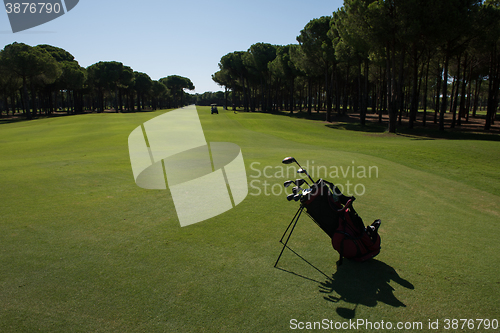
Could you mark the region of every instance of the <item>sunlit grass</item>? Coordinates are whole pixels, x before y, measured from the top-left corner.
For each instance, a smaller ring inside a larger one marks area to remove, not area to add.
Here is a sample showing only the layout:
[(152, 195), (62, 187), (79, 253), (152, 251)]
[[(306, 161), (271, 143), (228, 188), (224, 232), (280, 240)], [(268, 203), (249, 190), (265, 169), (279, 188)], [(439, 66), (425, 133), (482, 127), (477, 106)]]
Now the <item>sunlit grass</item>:
[[(0, 331), (34, 331), (87, 332), (91, 331), (190, 332), (285, 332), (290, 330), (290, 320), (307, 321), (362, 319), (374, 321), (422, 321), (451, 318), (500, 318), (498, 288), (500, 193), (500, 142), (477, 137), (459, 140), (453, 136), (432, 140), (422, 135), (395, 135), (358, 128), (334, 127), (322, 122), (269, 114), (220, 111), (220, 115), (211, 115), (209, 108), (198, 107), (207, 142), (233, 142), (241, 147), (251, 185), (247, 198), (232, 210), (211, 219), (184, 228), (180, 228), (169, 191), (145, 190), (135, 186), (128, 155), (127, 139), (130, 132), (144, 122), (164, 112), (125, 114), (96, 114), (46, 119), (0, 125), (0, 172), (1, 176), (0, 215)], [(338, 257), (325, 234), (304, 215), (299, 222), (288, 245), (297, 253), (285, 251), (278, 268), (272, 268), (281, 248), (278, 241), (298, 207), (297, 203), (287, 201), (281, 187), (287, 175), (280, 174), (281, 158), (294, 155), (303, 164), (339, 168), (376, 166), (378, 173), (368, 177), (350, 173), (330, 180), (337, 184), (359, 186), (355, 207), (366, 223), (381, 217), (382, 252), (374, 261), (364, 264), (346, 263), (337, 270), (335, 263)]]

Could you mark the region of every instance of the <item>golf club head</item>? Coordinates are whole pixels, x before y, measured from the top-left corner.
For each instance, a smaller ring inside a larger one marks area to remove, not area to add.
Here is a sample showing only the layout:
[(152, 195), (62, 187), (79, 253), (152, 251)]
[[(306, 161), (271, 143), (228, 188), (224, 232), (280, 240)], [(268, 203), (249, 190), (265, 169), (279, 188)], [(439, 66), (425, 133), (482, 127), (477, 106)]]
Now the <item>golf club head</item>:
[(290, 201), (293, 199), (294, 199), (295, 194), (292, 193), (292, 194), (287, 195), (287, 200)]
[[(305, 174), (310, 180), (312, 183), (316, 183), (315, 182), (308, 173), (305, 169), (301, 168), (298, 171), (297, 169), (297, 173), (301, 174)], [(310, 186), (311, 186), (308, 182), (307, 184)]]
[(303, 179), (296, 179), (295, 182), (296, 185), (299, 186), (303, 185), (306, 181)]
[(290, 164), (296, 162), (295, 158), (293, 157), (287, 157), (283, 159), (282, 163), (285, 164)]
[(301, 196), (302, 198), (302, 193), (298, 192), (300, 193), (298, 193), (295, 195), (294, 195), (293, 199), (296, 201), (300, 200)]
[(291, 180), (288, 180), (284, 182), (284, 186), (285, 188), (289, 187), (293, 182), (295, 185), (295, 182)]

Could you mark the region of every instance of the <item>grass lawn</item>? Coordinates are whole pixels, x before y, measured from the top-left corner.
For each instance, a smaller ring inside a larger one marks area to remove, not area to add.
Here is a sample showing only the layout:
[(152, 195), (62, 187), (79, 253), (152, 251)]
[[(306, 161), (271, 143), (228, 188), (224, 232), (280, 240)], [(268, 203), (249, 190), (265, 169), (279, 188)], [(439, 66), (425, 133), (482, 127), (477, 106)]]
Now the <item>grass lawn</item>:
[[(233, 209), (221, 215), (181, 229), (169, 191), (139, 189), (134, 182), (128, 152), (128, 134), (138, 126), (166, 111), (122, 114), (93, 114), (0, 124), (0, 332), (292, 332), (291, 322), (344, 322), (362, 320), (374, 323), (421, 322), (425, 332), (430, 322), (439, 321), (439, 332), (462, 331), (460, 319), (487, 319), (500, 326), (500, 143), (496, 136), (468, 135), (462, 140), (455, 134), (438, 138), (411, 134), (394, 135), (381, 132), (378, 127), (354, 128), (282, 115), (225, 111), (211, 116), (209, 107), (197, 107), (208, 142), (233, 142), (241, 147), (250, 184), (248, 197)], [(281, 159), (292, 155), (317, 175), (327, 169), (329, 173), (319, 175), (358, 193), (354, 206), (366, 223), (381, 218), (382, 252), (374, 260), (361, 264), (346, 261), (338, 270), (335, 265), (338, 257), (326, 235), (304, 215), (298, 223), (288, 246), (277, 268), (272, 267), (281, 249), (278, 241), (299, 205), (286, 200), (281, 185), (288, 176), (280, 172)], [(496, 331), (474, 322), (475, 330), (464, 327), (464, 331)], [(452, 321), (446, 331), (446, 319), (459, 319), (457, 330)], [(367, 332), (366, 325), (348, 331)], [(360, 172), (371, 167), (372, 175)]]

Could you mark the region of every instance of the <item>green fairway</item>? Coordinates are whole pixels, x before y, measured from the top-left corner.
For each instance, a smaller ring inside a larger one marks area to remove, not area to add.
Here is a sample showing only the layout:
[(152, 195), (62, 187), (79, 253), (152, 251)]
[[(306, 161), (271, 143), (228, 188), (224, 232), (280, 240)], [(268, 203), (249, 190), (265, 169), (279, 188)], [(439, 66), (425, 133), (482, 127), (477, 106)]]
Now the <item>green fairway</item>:
[[(137, 126), (167, 111), (82, 115), (0, 124), (0, 332), (269, 332), (316, 331), (295, 329), (291, 323), (328, 322), (330, 331), (367, 332), (367, 327), (335, 329), (335, 323), (392, 323), (395, 332), (398, 321), (427, 332), (429, 323), (439, 321), (436, 332), (465, 331), (469, 332), (498, 331), (500, 318), (500, 143), (495, 136), (469, 135), (459, 140), (455, 134), (434, 139), (428, 136), (386, 134), (375, 127), (348, 129), (344, 126), (274, 114), (248, 113), (219, 110), (219, 115), (210, 115), (210, 107), (197, 107), (207, 142), (231, 142), (238, 145), (243, 153), (250, 190), (245, 200), (229, 212), (181, 229), (169, 190), (144, 190), (135, 184), (128, 153), (128, 136)], [(345, 260), (340, 269), (335, 266), (338, 256), (329, 239), (304, 213), (289, 242), (291, 250), (285, 250), (277, 268), (273, 267), (282, 246), (278, 241), (298, 208), (298, 202), (288, 202), (282, 185), (285, 180), (299, 177), (282, 171), (281, 159), (292, 155), (311, 172), (343, 186), (358, 198), (353, 205), (366, 224), (381, 218), (382, 251), (374, 260), (360, 264)], [(467, 328), (460, 319), (473, 319), (474, 329)], [(498, 329), (485, 329), (487, 323), (475, 319), (486, 319)]]

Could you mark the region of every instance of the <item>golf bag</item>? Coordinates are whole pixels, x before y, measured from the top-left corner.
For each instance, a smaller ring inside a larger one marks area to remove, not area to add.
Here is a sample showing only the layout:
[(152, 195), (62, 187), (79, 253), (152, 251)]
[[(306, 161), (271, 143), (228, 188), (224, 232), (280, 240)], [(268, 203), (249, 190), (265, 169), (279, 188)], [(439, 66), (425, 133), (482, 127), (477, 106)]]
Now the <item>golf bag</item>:
[(354, 197), (347, 197), (340, 192), (333, 184), (322, 179), (311, 185), (311, 190), (304, 194), (300, 199), (301, 203), (305, 208), (306, 212), (317, 225), (331, 238), (333, 247), (340, 255), (339, 264), (341, 264), (344, 257), (350, 259), (362, 262), (374, 257), (380, 252), (380, 237), (378, 234), (378, 229), (380, 225), (380, 220), (376, 220), (372, 225), (365, 228), (364, 224), (362, 220), (353, 208), (352, 204), (355, 199)]
[[(374, 257), (379, 254), (381, 241), (378, 231), (381, 221), (376, 219), (371, 225), (366, 227), (352, 205), (355, 198), (345, 196), (334, 184), (322, 179), (315, 181), (310, 176), (293, 157), (288, 157), (283, 160), (284, 164), (296, 163), (300, 168), (297, 172), (306, 175), (312, 183), (308, 183), (305, 179), (289, 180), (284, 183), (285, 187), (295, 184), (291, 194), (287, 195), (288, 200), (300, 201), (301, 205), (280, 240), (284, 245), (276, 262), (276, 266), (304, 209), (311, 218), (331, 239), (333, 248), (341, 254), (337, 265), (341, 265), (344, 257), (357, 261), (362, 262)], [(305, 183), (310, 186), (304, 191), (301, 186)], [(289, 230), (288, 236), (284, 244), (283, 239)]]

